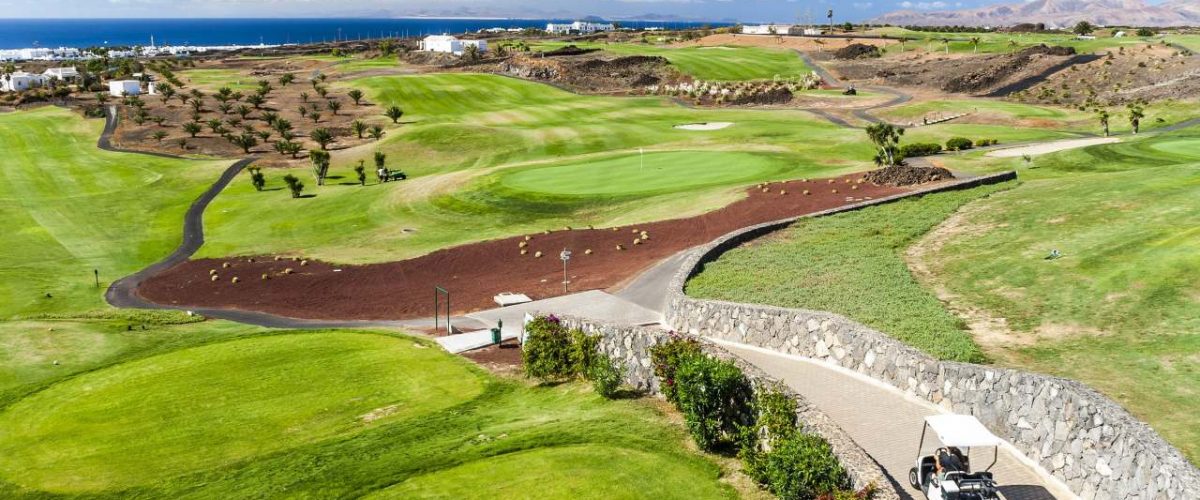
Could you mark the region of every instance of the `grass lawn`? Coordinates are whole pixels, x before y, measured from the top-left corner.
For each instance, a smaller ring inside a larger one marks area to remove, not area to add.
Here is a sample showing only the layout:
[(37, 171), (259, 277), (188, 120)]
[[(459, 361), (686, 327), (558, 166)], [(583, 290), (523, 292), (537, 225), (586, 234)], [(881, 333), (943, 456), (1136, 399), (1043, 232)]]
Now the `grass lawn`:
[[(927, 259), (941, 283), (969, 304), (1006, 319), (1016, 338), (1012, 346), (1000, 353), (1007, 363), (1082, 380), (1108, 394), (1147, 421), (1197, 462), (1200, 458), (1200, 322), (1200, 207), (1200, 129), (1195, 129), (1038, 157), (1032, 169), (1021, 169), (1026, 181), (1018, 188), (972, 204), (959, 225), (963, 235), (950, 240)], [(989, 161), (989, 168), (1015, 167), (1020, 160)], [(1042, 259), (1053, 248), (1065, 256), (1049, 262)]]
[[(49, 378), (28, 372), (15, 374), (18, 385), (0, 392), (0, 496), (7, 498), (42, 497), (50, 494), (157, 498), (276, 496), (338, 497), (409, 491), (425, 496), (456, 497), (466, 488), (483, 496), (507, 496), (515, 484), (539, 485), (539, 498), (573, 498), (587, 491), (654, 491), (671, 498), (729, 498), (733, 490), (719, 481), (719, 466), (683, 447), (687, 438), (682, 428), (667, 422), (651, 400), (605, 400), (580, 383), (543, 388), (495, 377), (423, 340), (374, 332), (279, 332), (218, 322), (154, 326), (140, 334), (169, 340), (136, 346), (123, 339), (110, 339), (128, 347), (122, 354), (93, 355), (94, 366), (59, 365), (61, 372)], [(58, 326), (54, 334), (84, 335), (91, 339), (125, 335), (95, 322), (44, 322)], [(0, 322), (0, 339), (23, 334), (23, 326)], [(471, 470), (499, 471), (501, 480)]]
[[(84, 120), (70, 111), (48, 107), (30, 111), (0, 114), (0, 148), (8, 160), (0, 175), (0, 215), (6, 222), (0, 230), (5, 251), (0, 263), (0, 320), (20, 315), (90, 311), (104, 307), (102, 293), (107, 284), (163, 257), (179, 243), (182, 216), (188, 205), (216, 178), (228, 162), (186, 161), (101, 151), (94, 146), (103, 125), (103, 120)], [(93, 269), (100, 271), (101, 289), (94, 287)]]
[[(1051, 46), (1060, 46), (1073, 47), (1080, 53), (1091, 53), (1116, 48), (1120, 46), (1135, 46), (1149, 43), (1149, 39), (1134, 37), (1114, 38), (1110, 36), (1099, 36), (1093, 40), (1079, 40), (1074, 34), (1062, 33), (1047, 34), (1037, 33), (945, 33), (921, 32), (898, 28), (888, 28), (881, 31), (891, 36), (903, 36), (914, 40), (901, 45), (897, 44), (885, 48), (886, 53), (898, 53), (903, 51), (926, 50), (944, 53), (947, 45), (941, 41), (949, 38), (949, 53), (960, 53), (1005, 54), (1031, 46), (1043, 44)], [(977, 48), (970, 40), (978, 37), (980, 42)], [(1016, 42), (1015, 48), (1011, 42)]]
[(256, 89), (259, 78), (253, 77), (233, 69), (188, 69), (179, 71), (176, 74), (179, 79), (191, 87), (197, 87), (211, 91), (215, 91), (222, 87), (228, 87), (233, 90), (245, 91)]
[[(283, 170), (266, 170), (269, 192), (255, 192), (247, 179), (238, 179), (212, 204), (205, 220), (208, 232), (202, 256), (255, 253), (298, 253), (340, 262), (376, 262), (420, 255), (447, 246), (563, 226), (625, 224), (698, 213), (724, 205), (740, 195), (739, 186), (788, 177), (816, 177), (867, 168), (870, 148), (859, 137), (805, 112), (689, 109), (665, 99), (582, 96), (544, 85), (490, 75), (468, 73), (365, 78), (351, 84), (368, 90), (369, 100), (382, 106), (397, 104), (407, 111), (401, 126), (389, 133), (377, 147), (388, 155), (390, 168), (406, 171), (409, 181), (362, 187), (353, 185), (351, 168), (359, 158), (371, 165), (371, 148), (336, 152), (332, 170), (333, 180), (318, 188), (306, 167), (292, 170), (316, 197), (292, 201), (282, 189)], [(599, 179), (621, 181), (599, 190), (576, 183), (574, 187), (540, 178), (584, 169), (595, 172)], [(651, 169), (659, 159), (672, 176), (654, 177), (653, 189), (633, 175), (633, 156), (644, 147)], [(735, 125), (714, 131), (680, 130), (676, 124), (731, 121)], [(302, 210), (262, 210), (263, 203), (291, 203)], [(687, 183), (667, 185), (669, 179), (686, 179)], [(302, 212), (321, 217), (297, 216)]]
[(983, 360), (982, 352), (964, 329), (961, 321), (945, 309), (935, 296), (921, 287), (912, 276), (902, 258), (905, 248), (966, 203), (1010, 187), (1003, 185), (931, 195), (828, 217), (804, 220), (765, 240), (727, 252), (687, 283), (686, 292), (693, 297), (836, 312), (866, 324), (941, 359), (977, 362)]
[(580, 42), (549, 42), (533, 45), (533, 50), (552, 50), (571, 44), (584, 48), (599, 48), (614, 55), (644, 55), (664, 57), (681, 72), (702, 80), (729, 81), (768, 80), (777, 76), (786, 78), (804, 76), (812, 71), (794, 51), (754, 47), (730, 46), (696, 47), (670, 47), (630, 43), (620, 43), (604, 44)]

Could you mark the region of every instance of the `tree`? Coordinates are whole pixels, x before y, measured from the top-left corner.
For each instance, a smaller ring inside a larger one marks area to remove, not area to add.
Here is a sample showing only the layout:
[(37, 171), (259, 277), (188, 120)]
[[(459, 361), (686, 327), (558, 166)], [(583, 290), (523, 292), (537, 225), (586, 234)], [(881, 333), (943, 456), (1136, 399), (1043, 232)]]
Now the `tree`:
[(164, 131), (160, 130), (153, 132), (152, 136), (157, 142), (161, 142), (163, 139), (167, 137), (167, 133)]
[(357, 165), (354, 167), (354, 171), (361, 186), (365, 186), (366, 178), (364, 162), (363, 160), (359, 160)]
[(327, 103), (327, 108), (331, 111), (334, 116), (337, 116), (338, 112), (341, 108), (340, 102), (335, 100), (329, 100)]
[(299, 106), (297, 111), (301, 117), (302, 118), (306, 118), (308, 113), (308, 108), (302, 105), (300, 106)]
[(231, 100), (233, 91), (228, 87), (221, 87), (214, 96), (220, 103), (225, 103)]
[(239, 105), (234, 111), (244, 120), (252, 112), (251, 108), (245, 105)]
[(180, 93), (177, 95), (182, 105), (187, 105), (191, 97), (189, 94), (184, 93)]
[(271, 127), (282, 136), (289, 134), (293, 129), (293, 127), (290, 121), (286, 119), (282, 118), (278, 118), (271, 123)]
[(1090, 34), (1095, 31), (1095, 27), (1087, 21), (1080, 21), (1073, 27), (1072, 32), (1081, 36), (1086, 36)]
[(386, 167), (386, 159), (387, 155), (380, 151), (375, 151), (373, 156), (374, 164), (377, 170)]
[(308, 113), (310, 119), (315, 123), (319, 122), (322, 115), (318, 112), (314, 111)]
[(234, 136), (230, 136), (228, 140), (242, 149), (245, 154), (249, 154), (251, 148), (257, 145), (258, 141), (255, 135), (248, 133), (244, 133)]
[(1155, 31), (1149, 28), (1141, 28), (1137, 30), (1136, 35), (1139, 37), (1152, 37), (1156, 35)]
[(368, 134), (372, 139), (379, 140), (384, 136), (384, 131), (382, 127), (378, 125), (374, 125), (369, 128)]
[(283, 177), (284, 182), (286, 183), (291, 194), (292, 198), (300, 198), (304, 185), (300, 180), (291, 174), (288, 174)]
[(1111, 114), (1107, 110), (1101, 109), (1097, 111), (1097, 117), (1099, 120), (1103, 129), (1104, 135), (1106, 137), (1110, 136), (1109, 122)]
[(1145, 116), (1144, 109), (1140, 103), (1132, 103), (1128, 105), (1129, 113), (1129, 118), (1133, 134), (1135, 135), (1139, 133), (1140, 129), (1140, 122)]
[(1010, 39), (1009, 43), (1010, 53), (1010, 54), (1014, 53), (1016, 49), (1019, 45), (1018, 41), (1014, 39)]
[(261, 192), (265, 185), (265, 177), (261, 170), (261, 168), (256, 166), (250, 166), (248, 170), (250, 174), (250, 179), (255, 190)]
[(200, 123), (194, 122), (189, 122), (182, 125), (182, 129), (187, 133), (193, 138), (194, 138), (202, 131), (202, 127)]
[(398, 122), (404, 113), (400, 107), (392, 105), (385, 111), (385, 115), (392, 120), (394, 124)]
[(463, 57), (469, 61), (477, 61), (480, 57), (480, 53), (478, 45), (469, 45), (465, 48)]
[(978, 53), (979, 44), (981, 43), (981, 38), (977, 36), (969, 38), (969, 41), (973, 47), (973, 53)]
[(364, 94), (361, 90), (357, 89), (352, 89), (347, 94), (352, 100), (356, 106), (360, 105), (360, 102), (364, 96)]
[(323, 185), (330, 166), (330, 154), (327, 152), (322, 150), (310, 151), (310, 158), (313, 168), (314, 176), (316, 177), (318, 186)]
[(365, 132), (366, 132), (367, 128), (366, 124), (359, 120), (354, 120), (351, 124), (351, 130), (356, 134), (359, 139), (362, 139)]
[(265, 80), (259, 80), (257, 83), (256, 95), (263, 97), (270, 92), (273, 88), (269, 81)]
[(269, 130), (264, 130), (256, 132), (256, 134), (263, 143), (269, 141), (273, 133)]
[(324, 98), (326, 97), (328, 93), (328, 89), (324, 86), (318, 86), (314, 88), (314, 89), (319, 97)]
[(281, 86), (286, 86), (293, 82), (295, 78), (294, 74), (288, 73), (284, 73), (286, 74), (281, 75), (278, 80)]
[(302, 102), (307, 103), (309, 98), (309, 94), (306, 92), (301, 92), (299, 95), (302, 101)]
[(212, 131), (214, 133), (220, 133), (220, 131), (223, 127), (223, 122), (218, 119), (209, 119), (206, 123)]
[(199, 99), (193, 99), (190, 104), (192, 109), (194, 113), (199, 113), (204, 112), (203, 101)]
[(274, 150), (282, 155), (290, 155), (293, 159), (301, 150), (301, 144), (285, 139), (277, 142), (274, 145)]
[(868, 136), (877, 149), (877, 152), (874, 160), (877, 166), (891, 167), (899, 165), (902, 159), (898, 157), (899, 142), (904, 133), (904, 129), (887, 123), (872, 124), (865, 129)]
[(279, 116), (276, 112), (266, 111), (260, 114), (260, 119), (269, 125), (273, 125), (279, 118)]
[(157, 86), (157, 90), (160, 94), (164, 103), (170, 100), (174, 96), (176, 92), (173, 86), (165, 83)]
[(317, 143), (322, 151), (327, 150), (328, 144), (334, 141), (333, 135), (327, 128), (316, 128), (310, 132), (310, 139)]
[(223, 102), (218, 105), (218, 109), (224, 114), (228, 114), (234, 108), (229, 102)]
[(235, 91), (234, 92), (230, 94), (230, 98), (235, 102), (242, 100), (243, 96), (242, 92)]
[(246, 98), (246, 102), (252, 105), (256, 109), (260, 109), (265, 102), (265, 97), (259, 94), (254, 94)]
[(107, 103), (110, 97), (108, 94), (101, 92), (96, 93), (96, 99), (98, 103), (102, 105)]

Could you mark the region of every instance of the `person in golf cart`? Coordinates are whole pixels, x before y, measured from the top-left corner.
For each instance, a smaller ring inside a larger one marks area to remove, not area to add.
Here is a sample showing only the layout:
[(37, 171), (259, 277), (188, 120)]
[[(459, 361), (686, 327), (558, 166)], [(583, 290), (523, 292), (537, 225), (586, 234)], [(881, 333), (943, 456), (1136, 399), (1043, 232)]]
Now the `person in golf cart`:
[[(910, 484), (923, 492), (928, 499), (947, 500), (989, 500), (999, 498), (994, 479), (989, 470), (996, 461), (1000, 439), (993, 435), (974, 417), (967, 415), (937, 415), (926, 417), (915, 467), (910, 470), (909, 477)], [(982, 472), (972, 472), (968, 455), (961, 448), (980, 447), (994, 448), (992, 464)], [(932, 429), (942, 445), (930, 455), (923, 455), (926, 432)]]

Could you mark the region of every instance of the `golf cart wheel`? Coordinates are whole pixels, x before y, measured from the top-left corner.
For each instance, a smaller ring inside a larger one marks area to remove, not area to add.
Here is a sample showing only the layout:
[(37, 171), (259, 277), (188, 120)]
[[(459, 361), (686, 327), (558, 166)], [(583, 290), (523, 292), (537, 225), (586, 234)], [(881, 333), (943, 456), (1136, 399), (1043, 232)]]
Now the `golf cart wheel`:
[(918, 471), (916, 467), (910, 469), (909, 474), (909, 481), (911, 486), (915, 488), (920, 489), (919, 479), (919, 475)]

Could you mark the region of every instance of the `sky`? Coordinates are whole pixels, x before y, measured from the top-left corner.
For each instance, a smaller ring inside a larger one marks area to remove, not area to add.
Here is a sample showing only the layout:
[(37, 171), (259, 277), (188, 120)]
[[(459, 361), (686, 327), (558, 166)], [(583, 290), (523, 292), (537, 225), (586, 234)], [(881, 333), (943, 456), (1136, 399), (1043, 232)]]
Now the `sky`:
[(804, 22), (807, 18), (822, 23), (827, 9), (834, 9), (836, 22), (864, 20), (893, 10), (946, 10), (976, 7), (1000, 3), (1015, 3), (1023, 0), (338, 0), (334, 1), (318, 0), (0, 0), (0, 18), (89, 18), (248, 17), (392, 17), (419, 15), (442, 16), (546, 18), (572, 18), (590, 15), (621, 18), (637, 18), (649, 14), (701, 20), (733, 20), (745, 22)]

